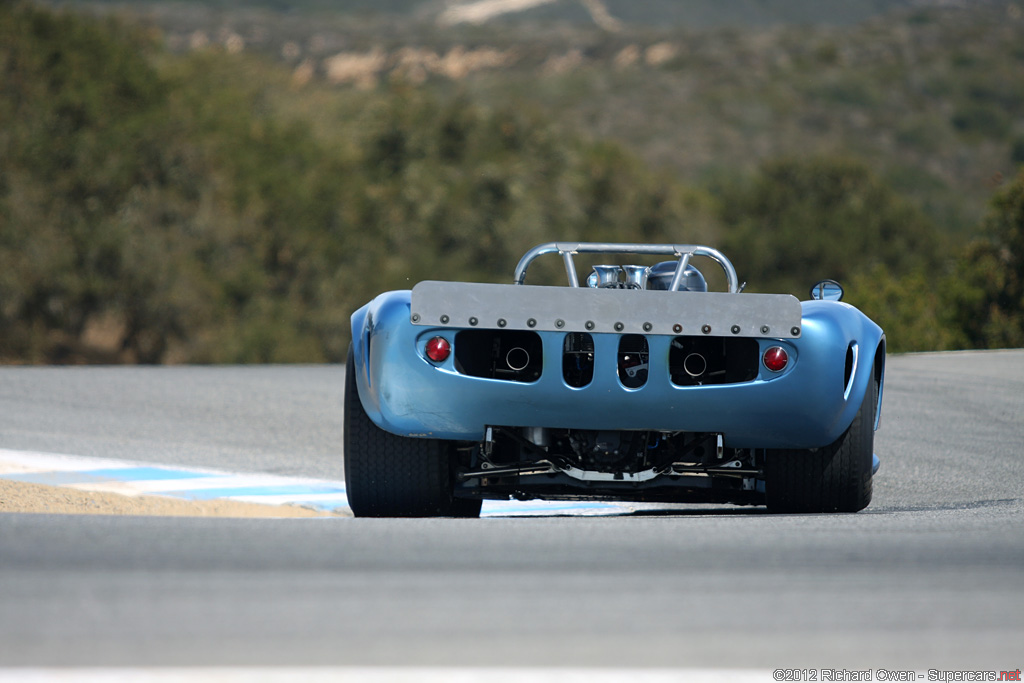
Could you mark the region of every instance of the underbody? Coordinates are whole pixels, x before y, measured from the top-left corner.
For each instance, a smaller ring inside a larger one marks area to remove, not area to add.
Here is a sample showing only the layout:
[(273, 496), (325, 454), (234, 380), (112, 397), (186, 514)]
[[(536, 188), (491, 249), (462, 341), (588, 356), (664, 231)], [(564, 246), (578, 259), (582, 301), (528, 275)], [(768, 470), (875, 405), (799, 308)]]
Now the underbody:
[(681, 432), (572, 430), (535, 428), (489, 427), (482, 444), (464, 445), (458, 448), (460, 465), (455, 469), (456, 495), (461, 496), (499, 499), (602, 499), (617, 500), (761, 504), (764, 500), (764, 450), (725, 448), (721, 434)]

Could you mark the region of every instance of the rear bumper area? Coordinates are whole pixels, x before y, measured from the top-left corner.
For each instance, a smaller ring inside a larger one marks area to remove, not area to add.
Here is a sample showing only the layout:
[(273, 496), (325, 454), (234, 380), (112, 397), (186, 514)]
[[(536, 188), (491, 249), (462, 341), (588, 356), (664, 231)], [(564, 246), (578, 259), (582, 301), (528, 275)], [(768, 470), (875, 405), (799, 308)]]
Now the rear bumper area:
[[(744, 359), (720, 362), (728, 380), (695, 379), (680, 370), (680, 339), (694, 339), (666, 334), (583, 333), (558, 329), (530, 331), (530, 348), (523, 348), (529, 358), (525, 374), (504, 376), (473, 368), (487, 367), (487, 359), (465, 360), (474, 355), (459, 348), (458, 330), (450, 326), (413, 325), (409, 291), (384, 294), (353, 315), (353, 338), (359, 395), (368, 415), (380, 427), (398, 435), (479, 442), (488, 424), (572, 429), (713, 432), (722, 434), (729, 448), (814, 448), (833, 442), (851, 424), (872, 374), (867, 361), (850, 368), (848, 349), (857, 344), (866, 350), (858, 356), (869, 361), (880, 339), (880, 330), (852, 307), (832, 308), (805, 304), (799, 337), (722, 337), (723, 343), (734, 344)], [(567, 371), (568, 335), (587, 334), (589, 371), (576, 375)], [(428, 340), (441, 335), (453, 343), (453, 354), (442, 363), (428, 361), (423, 351)], [(763, 352), (778, 345), (787, 351), (791, 363), (781, 372), (771, 372), (759, 362)], [(623, 373), (624, 338), (631, 353), (646, 352), (642, 360)], [(517, 354), (510, 365), (517, 368), (526, 358)]]

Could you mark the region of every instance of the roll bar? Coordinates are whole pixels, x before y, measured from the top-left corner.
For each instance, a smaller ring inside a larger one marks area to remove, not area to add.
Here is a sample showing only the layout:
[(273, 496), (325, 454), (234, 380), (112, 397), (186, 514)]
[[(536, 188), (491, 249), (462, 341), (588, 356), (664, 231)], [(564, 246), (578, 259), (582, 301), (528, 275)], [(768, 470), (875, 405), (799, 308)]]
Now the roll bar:
[(719, 264), (725, 272), (729, 293), (738, 293), (740, 289), (736, 272), (730, 261), (719, 250), (699, 245), (616, 243), (557, 242), (550, 242), (533, 247), (520, 260), (516, 267), (513, 283), (519, 285), (524, 284), (528, 267), (538, 256), (557, 253), (562, 257), (570, 287), (580, 287), (573, 256), (577, 254), (606, 253), (673, 256), (679, 260), (670, 288), (671, 291), (678, 291), (682, 283), (684, 272), (692, 256), (704, 256), (710, 258)]

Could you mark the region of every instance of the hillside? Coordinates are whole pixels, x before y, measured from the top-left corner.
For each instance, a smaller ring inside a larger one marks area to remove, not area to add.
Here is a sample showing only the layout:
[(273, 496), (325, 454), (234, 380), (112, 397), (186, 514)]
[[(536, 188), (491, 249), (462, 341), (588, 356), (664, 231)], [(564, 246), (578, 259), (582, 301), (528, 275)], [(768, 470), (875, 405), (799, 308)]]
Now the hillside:
[[(391, 1), (372, 11), (355, 2), (344, 12), (319, 11), (316, 1), (290, 3), (284, 14), (234, 0), (215, 3), (136, 4), (116, 6), (157, 26), (173, 51), (220, 48), (266, 55), (292, 68), (297, 84), (315, 79), (342, 88), (373, 89), (400, 82), (446, 98), (461, 92), (490, 107), (531, 107), (586, 136), (619, 141), (654, 166), (670, 169), (687, 182), (713, 188), (754, 172), (760, 163), (779, 157), (831, 154), (855, 157), (867, 163), (950, 233), (965, 235), (982, 215), (987, 197), (1024, 159), (1024, 18), (1017, 4), (1002, 2), (833, 2), (789, 1), (606, 3), (622, 29), (611, 33), (586, 20), (568, 21), (579, 3), (562, 1), (535, 8), (555, 15), (513, 14), (482, 25), (438, 25), (447, 4)], [(827, 17), (833, 25), (810, 25)], [(694, 28), (729, 23), (730, 28)]]
[[(1015, 171), (1024, 159), (1021, 17), (1010, 7), (910, 11), (848, 27), (609, 31), (563, 23), (439, 27), (432, 19), (275, 13), (261, 10), (211, 12), (197, 5), (162, 5), (144, 18), (119, 13), (120, 19), (0, 3), (0, 337), (0, 362), (340, 362), (346, 354), (348, 314), (377, 293), (428, 278), (506, 281), (516, 260), (529, 246), (551, 240), (706, 242), (725, 248), (752, 291), (786, 291), (804, 297), (808, 284), (826, 275), (844, 280), (851, 301), (884, 325), (893, 351), (1024, 345), (1024, 177)], [(541, 282), (560, 278), (557, 263), (530, 273)]]
[(174, 7), (178, 12), (196, 9), (223, 14), (233, 14), (251, 10), (266, 10), (287, 15), (325, 14), (337, 17), (378, 18), (393, 22), (444, 23), (455, 17), (472, 23), (494, 21), (506, 26), (522, 23), (555, 23), (585, 25), (594, 24), (594, 10), (612, 17), (614, 23), (629, 27), (678, 27), (694, 29), (797, 25), (851, 25), (897, 10), (954, 7), (1007, 5), (1006, 0), (734, 0), (725, 3), (715, 0), (564, 0), (346, 0), (340, 3), (329, 0), (175, 0), (171, 2), (152, 0), (65, 0), (59, 4), (76, 8), (89, 5), (128, 9), (133, 12), (145, 13), (156, 7)]

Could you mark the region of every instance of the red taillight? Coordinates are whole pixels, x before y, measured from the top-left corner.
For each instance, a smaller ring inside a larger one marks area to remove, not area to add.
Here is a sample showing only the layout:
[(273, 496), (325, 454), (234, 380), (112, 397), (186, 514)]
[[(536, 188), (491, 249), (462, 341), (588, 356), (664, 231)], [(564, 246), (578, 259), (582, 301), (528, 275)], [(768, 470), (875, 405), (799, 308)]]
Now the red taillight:
[(440, 363), (444, 361), (449, 357), (451, 350), (449, 342), (441, 336), (431, 338), (426, 344), (425, 351), (426, 356), (433, 362)]
[(772, 372), (780, 372), (786, 368), (789, 360), (788, 354), (782, 347), (777, 346), (767, 349), (763, 356), (763, 362), (765, 367)]

